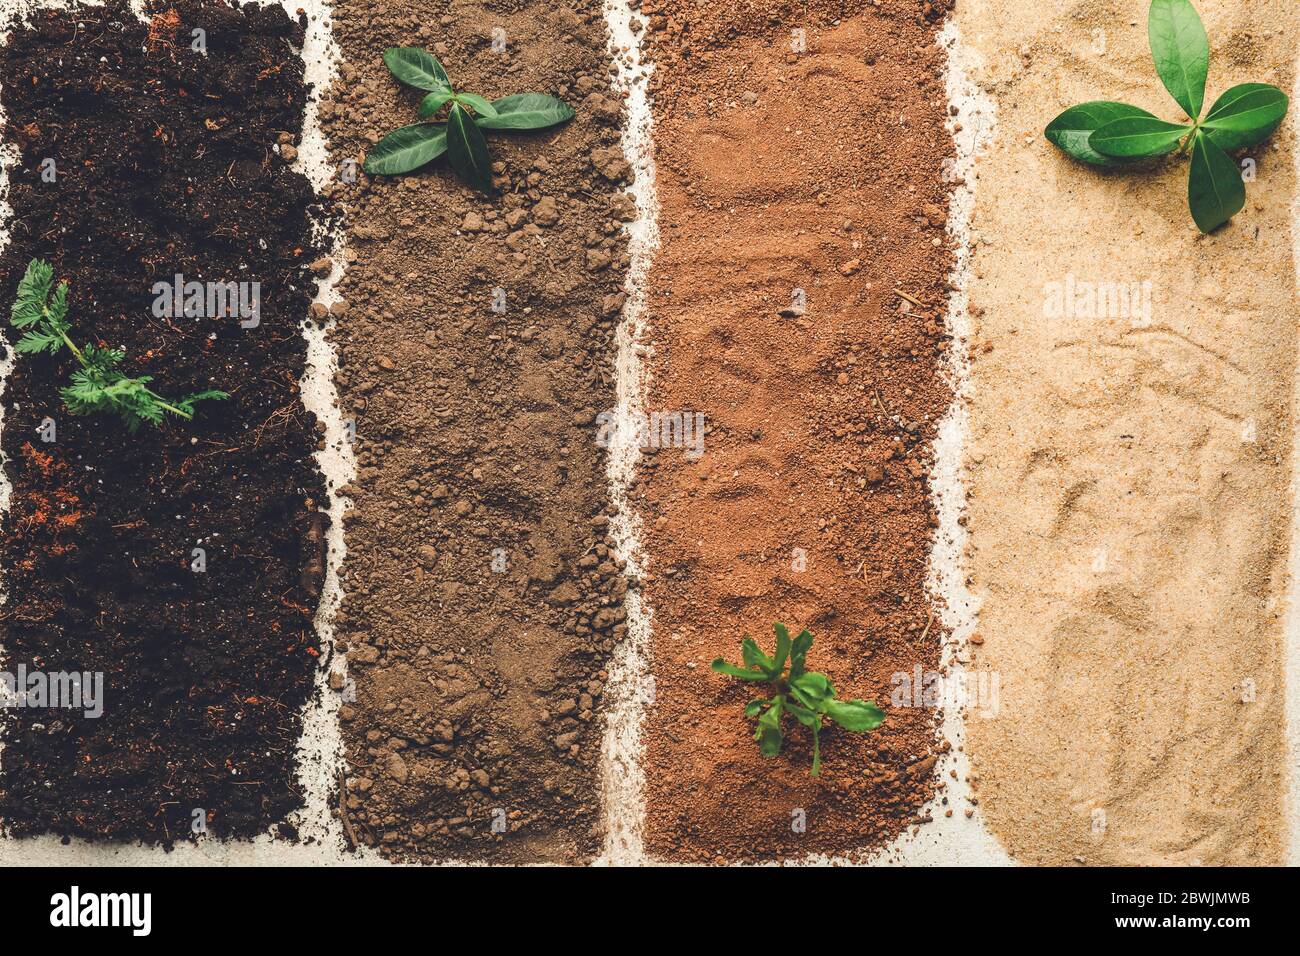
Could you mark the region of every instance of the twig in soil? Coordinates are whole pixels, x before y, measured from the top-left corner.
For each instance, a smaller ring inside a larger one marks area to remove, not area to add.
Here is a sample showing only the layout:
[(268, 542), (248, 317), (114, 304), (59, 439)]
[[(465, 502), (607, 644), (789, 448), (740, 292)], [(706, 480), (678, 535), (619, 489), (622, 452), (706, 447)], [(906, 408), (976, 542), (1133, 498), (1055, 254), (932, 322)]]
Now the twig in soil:
[(253, 447), (258, 446), (266, 429), (271, 423), (277, 419), (288, 420), (293, 413), (294, 410), (292, 405), (287, 405), (272, 412), (270, 416), (258, 427)]
[(929, 310), (935, 307), (917, 298), (898, 288), (894, 288), (893, 292), (900, 297), (919, 308)]

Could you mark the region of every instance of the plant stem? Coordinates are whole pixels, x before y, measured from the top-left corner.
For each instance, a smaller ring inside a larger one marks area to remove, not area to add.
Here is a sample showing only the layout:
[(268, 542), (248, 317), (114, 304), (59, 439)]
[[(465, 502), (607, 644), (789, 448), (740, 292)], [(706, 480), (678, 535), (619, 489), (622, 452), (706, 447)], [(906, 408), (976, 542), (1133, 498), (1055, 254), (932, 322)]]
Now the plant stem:
[[(87, 367), (87, 363), (82, 352), (70, 339), (64, 331), (59, 331), (60, 336), (64, 342), (72, 352), (83, 368)], [(48, 319), (48, 310), (45, 311), (46, 316)]]
[[(159, 394), (146, 387), (144, 390), (155, 399), (162, 408), (187, 420), (192, 420), (194, 414), (172, 404)], [(59, 331), (60, 337), (76, 358), (83, 368), (88, 368), (88, 363), (84, 354), (68, 336), (65, 332)], [(43, 307), (43, 312), (48, 322), (50, 317), (48, 307)]]
[(146, 387), (145, 391), (156, 399), (161, 407), (187, 420), (191, 420), (193, 416), (191, 412), (186, 411), (171, 404), (161, 396)]

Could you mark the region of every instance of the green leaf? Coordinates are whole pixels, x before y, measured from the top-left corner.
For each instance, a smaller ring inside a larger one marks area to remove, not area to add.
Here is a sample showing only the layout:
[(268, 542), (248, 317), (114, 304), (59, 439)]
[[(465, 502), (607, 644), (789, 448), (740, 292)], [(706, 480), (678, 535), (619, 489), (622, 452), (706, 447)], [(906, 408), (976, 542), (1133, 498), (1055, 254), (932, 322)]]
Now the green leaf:
[(747, 718), (755, 718), (770, 701), (766, 699), (754, 699), (747, 704), (744, 713)]
[(219, 390), (207, 390), (190, 394), (182, 400), (186, 403), (192, 403), (204, 400), (224, 400), (230, 397), (229, 393)]
[(776, 636), (776, 642), (775, 655), (772, 664), (774, 677), (779, 677), (784, 670), (788, 659), (791, 647), (791, 641), (788, 630), (784, 624), (778, 622), (774, 624), (774, 632)]
[(206, 390), (187, 395), (174, 403), (178, 408), (192, 416), (194, 414), (195, 406), (198, 402), (212, 400), (217, 401), (229, 399), (229, 394), (219, 390)]
[(1287, 112), (1289, 104), (1288, 97), (1277, 87), (1266, 84), (1247, 83), (1231, 88), (1218, 99), (1202, 124), (1210, 140), (1227, 152), (1256, 145), (1270, 137), (1276, 130)]
[(420, 119), (427, 119), (435, 115), (454, 95), (449, 88), (428, 93), (422, 100), (416, 113)]
[(562, 101), (546, 94), (534, 93), (522, 93), (499, 98), (492, 103), (497, 115), (483, 118), (479, 124), (483, 129), (498, 130), (530, 130), (547, 128), (572, 119), (575, 115), (574, 110)]
[(835, 690), (829, 679), (824, 674), (816, 672), (806, 672), (790, 681), (791, 690), (800, 703), (814, 711), (820, 713), (826, 711), (826, 702), (835, 698)]
[(772, 699), (772, 706), (759, 718), (755, 738), (759, 742), (761, 755), (768, 757), (774, 757), (780, 754), (783, 741), (783, 732), (781, 728), (781, 719), (785, 702), (784, 696), (779, 695)]
[(397, 175), (411, 171), (437, 158), (448, 150), (447, 126), (419, 123), (399, 128), (386, 136), (368, 152), (363, 169), (371, 175)]
[(34, 258), (29, 263), (22, 278), (19, 283), (15, 302), (11, 310), (11, 323), (20, 328), (24, 328), (40, 321), (43, 317), (53, 278), (53, 267), (47, 262)]
[(819, 776), (821, 768), (820, 747), (820, 720), (819, 722), (811, 727), (813, 739), (813, 759), (811, 773), (814, 777)]
[(885, 714), (873, 703), (855, 699), (847, 702), (835, 700), (830, 701), (826, 709), (826, 714), (837, 724), (847, 730), (858, 732), (865, 732), (876, 728), (885, 720)]
[(804, 672), (806, 656), (813, 644), (813, 636), (806, 628), (792, 641), (790, 679), (796, 678)]
[(1165, 87), (1192, 120), (1198, 119), (1203, 108), (1210, 53), (1208, 37), (1203, 24), (1190, 0), (1152, 0), (1148, 29), (1150, 45), (1156, 69)]
[(484, 192), (491, 192), (492, 184), (489, 155), (486, 140), (472, 117), (458, 104), (453, 104), (447, 126), (447, 149), (449, 162), (459, 175), (467, 182)]
[(761, 651), (754, 639), (747, 636), (742, 641), (742, 658), (746, 665), (763, 671), (770, 676), (776, 676), (771, 658)]
[(1089, 138), (1093, 132), (1108, 123), (1118, 119), (1138, 117), (1155, 118), (1151, 113), (1123, 103), (1104, 101), (1093, 101), (1070, 108), (1059, 115), (1045, 130), (1046, 138), (1072, 158), (1094, 165), (1110, 167), (1123, 164), (1126, 160), (1109, 157), (1099, 153), (1089, 145)]
[(67, 326), (64, 320), (67, 310), (67, 282), (60, 283), (52, 302), (48, 301), (53, 280), (53, 267), (43, 260), (33, 259), (29, 263), (22, 279), (20, 279), (15, 302), (11, 309), (11, 324), (20, 329), (26, 329), (44, 322), (44, 332), (66, 331)]
[(1208, 234), (1227, 222), (1245, 206), (1246, 194), (1241, 171), (1230, 157), (1203, 132), (1197, 132), (1193, 146), (1189, 187), (1189, 204), (1194, 220), (1202, 232)]
[(497, 116), (497, 111), (490, 101), (480, 95), (471, 93), (460, 93), (455, 96), (456, 101), (463, 105), (472, 107), (478, 116), (489, 118)]
[(68, 290), (68, 282), (60, 282), (54, 292), (47, 309), (47, 317), (50, 324), (54, 329), (66, 331), (68, 327), (66, 319), (69, 308), (67, 300)]
[(711, 669), (716, 672), (748, 681), (770, 681), (769, 675), (763, 672), (744, 669), (729, 663), (719, 656), (711, 664)]
[(27, 354), (36, 354), (47, 351), (52, 354), (58, 352), (63, 344), (62, 338), (55, 334), (33, 330), (24, 333), (15, 346), (17, 352)]
[(812, 728), (815, 726), (820, 727), (821, 719), (821, 715), (799, 704), (787, 700), (785, 703), (785, 710), (794, 716), (805, 726)]
[(1181, 140), (1191, 131), (1191, 127), (1167, 122), (1153, 117), (1127, 117), (1108, 122), (1092, 133), (1088, 141), (1092, 149), (1103, 155), (1116, 158), (1139, 158), (1163, 155), (1173, 151)]
[(400, 81), (415, 88), (428, 91), (451, 90), (451, 84), (448, 74), (438, 60), (425, 50), (415, 47), (392, 47), (385, 50), (382, 58), (392, 74)]

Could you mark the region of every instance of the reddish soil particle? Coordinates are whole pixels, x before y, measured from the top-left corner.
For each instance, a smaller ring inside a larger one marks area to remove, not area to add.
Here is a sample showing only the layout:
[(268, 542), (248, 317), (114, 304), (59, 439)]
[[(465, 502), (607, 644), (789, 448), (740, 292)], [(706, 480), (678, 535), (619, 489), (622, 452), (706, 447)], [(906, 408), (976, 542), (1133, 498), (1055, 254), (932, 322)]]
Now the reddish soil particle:
[[(905, 831), (934, 793), (935, 711), (890, 707), (893, 674), (938, 666), (941, 634), (927, 602), (925, 582), (934, 518), (927, 481), (935, 425), (953, 398), (940, 373), (946, 345), (942, 319), (951, 255), (944, 229), (948, 198), (941, 165), (951, 150), (935, 19), (918, 3), (819, 5), (795, 17), (782, 3), (709, 6), (657, 1), (650, 51), (659, 63), (656, 109), (662, 241), (651, 283), (652, 410), (704, 411), (710, 424), (703, 458), (695, 462), (665, 448), (646, 459), (644, 485), (657, 703), (647, 723), (648, 847), (654, 855), (692, 861), (786, 858), (878, 847)], [(888, 711), (884, 727), (864, 736), (829, 728), (823, 735), (823, 775), (811, 778), (809, 736), (793, 728), (780, 758), (763, 760), (742, 711), (752, 689), (708, 670), (715, 655), (735, 659), (746, 632), (769, 646), (775, 620), (815, 632), (809, 666), (828, 673), (844, 697), (872, 698)], [(794, 27), (806, 30), (806, 53), (790, 53)], [(795, 289), (807, 293), (806, 313), (790, 308)], [(897, 288), (930, 306), (918, 309), (893, 292)], [(797, 570), (795, 549), (806, 551), (806, 569)]]

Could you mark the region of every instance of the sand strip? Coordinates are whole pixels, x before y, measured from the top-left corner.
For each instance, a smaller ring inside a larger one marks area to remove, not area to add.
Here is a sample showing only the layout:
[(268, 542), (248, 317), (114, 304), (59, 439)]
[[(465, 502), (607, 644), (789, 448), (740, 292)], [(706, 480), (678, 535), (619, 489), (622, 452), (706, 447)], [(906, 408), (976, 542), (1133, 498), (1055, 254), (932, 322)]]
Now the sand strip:
[[(1145, 2), (1040, 4), (1015, 0), (966, 0), (958, 11), (962, 30), (987, 63), (977, 80), (999, 103), (998, 138), (980, 162), (972, 297), (975, 331), (970, 467), (973, 586), (982, 603), (977, 668), (1001, 678), (998, 716), (969, 723), (983, 812), (992, 828), (1021, 862), (1141, 864), (1275, 863), (1281, 861), (1285, 767), (1281, 627), (1288, 547), (1297, 315), (1291, 225), (1295, 181), (1292, 118), (1273, 142), (1250, 153), (1258, 168), (1246, 210), (1220, 234), (1201, 238), (1188, 217), (1185, 164), (1137, 174), (1104, 175), (1071, 163), (1042, 139), (1041, 130), (1062, 108), (1094, 98), (1123, 99), (1172, 120), (1179, 117), (1149, 61)], [(1259, 81), (1291, 89), (1295, 41), (1283, 0), (1240, 3), (1200, 0), (1213, 51), (1208, 99), (1238, 82)], [(1131, 293), (1126, 310), (1108, 293), (1121, 287)]]

